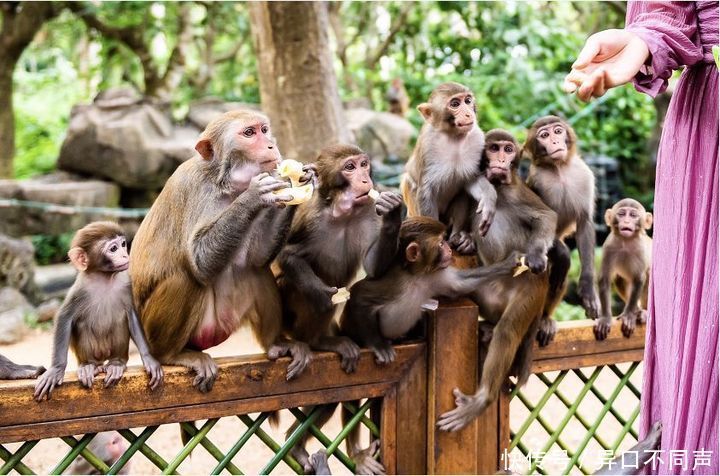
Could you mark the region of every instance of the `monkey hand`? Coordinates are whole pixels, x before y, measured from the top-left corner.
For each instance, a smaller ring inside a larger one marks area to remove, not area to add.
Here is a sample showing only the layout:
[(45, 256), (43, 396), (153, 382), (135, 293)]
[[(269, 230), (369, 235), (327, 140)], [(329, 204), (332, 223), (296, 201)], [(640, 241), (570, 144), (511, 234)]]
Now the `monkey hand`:
[(282, 180), (276, 178), (267, 173), (262, 173), (253, 177), (248, 188), (244, 193), (248, 193), (252, 195), (256, 195), (260, 204), (264, 206), (275, 206), (281, 208), (285, 207), (285, 203), (292, 200), (293, 196), (289, 194), (275, 194), (272, 192), (288, 188), (289, 184)]
[(485, 236), (487, 233), (493, 221), (496, 210), (496, 196), (494, 197), (483, 196), (481, 200), (478, 201), (478, 205), (475, 213), (481, 216), (478, 223), (478, 231), (481, 236)]
[(540, 347), (547, 346), (554, 338), (556, 334), (557, 330), (557, 326), (555, 321), (549, 316), (544, 316), (539, 320), (538, 330), (536, 335), (536, 339)]
[(317, 166), (313, 163), (309, 164), (305, 164), (302, 168), (304, 175), (299, 178), (299, 183), (302, 184), (312, 183), (314, 187), (317, 187), (317, 183), (318, 179), (317, 174)]
[(320, 450), (310, 456), (309, 459), (310, 471), (305, 474), (326, 475), (330, 475), (331, 473), (329, 468), (328, 463), (327, 455), (324, 450)]
[(385, 191), (386, 192), (381, 192), (375, 203), (376, 214), (385, 217), (391, 214), (392, 211), (399, 215), (401, 211), (403, 202), (402, 198), (399, 194)]
[(538, 274), (543, 272), (546, 270), (548, 261), (546, 253), (540, 252), (530, 251), (526, 257), (527, 261), (527, 265), (533, 274)]
[(87, 388), (92, 388), (94, 377), (100, 373), (104, 369), (94, 364), (83, 364), (78, 367), (77, 372), (77, 377), (81, 384)]
[(462, 429), (481, 413), (489, 403), (486, 398), (466, 395), (456, 388), (452, 391), (455, 398), (456, 408), (441, 415), (436, 424), (440, 430), (453, 432)]
[(586, 316), (591, 319), (597, 319), (600, 313), (600, 303), (594, 286), (593, 279), (581, 277), (579, 281), (579, 294), (581, 298), (583, 308), (585, 308)]
[(338, 292), (338, 288), (327, 286), (322, 283), (321, 285), (308, 287), (305, 291), (305, 293), (313, 304), (316, 311), (320, 314), (325, 314), (330, 312), (334, 309), (334, 304), (332, 301), (332, 297)]
[(596, 340), (602, 341), (606, 339), (610, 331), (612, 323), (612, 318), (609, 316), (602, 316), (595, 322), (593, 330)]
[(476, 251), (475, 243), (473, 239), (471, 234), (463, 230), (452, 233), (448, 240), (448, 242), (452, 248), (456, 250), (459, 253), (465, 255), (473, 255)]
[(289, 355), (293, 358), (287, 368), (286, 380), (291, 380), (302, 373), (312, 360), (313, 356), (309, 346), (306, 343), (298, 341), (289, 341), (273, 344), (267, 352), (269, 360), (275, 360), (280, 357)]
[(375, 355), (375, 359), (377, 364), (381, 365), (385, 365), (390, 363), (394, 361), (396, 357), (395, 351), (389, 341), (385, 341), (382, 343), (371, 347)]
[(44, 373), (37, 381), (34, 392), (34, 398), (39, 402), (46, 396), (49, 401), (50, 396), (55, 387), (63, 384), (65, 367), (57, 367), (53, 366)]
[(161, 364), (153, 356), (147, 355), (142, 359), (144, 367), (146, 372), (150, 378), (148, 385), (152, 391), (163, 385), (164, 377), (164, 372)]
[(104, 388), (109, 388), (115, 386), (121, 379), (124, 373), (126, 367), (124, 363), (120, 362), (111, 362), (105, 366), (106, 376), (104, 380)]
[(380, 450), (380, 440), (374, 440), (367, 449), (358, 451), (353, 457), (356, 467), (355, 474), (362, 475), (382, 475), (386, 474), (384, 466), (377, 460)]

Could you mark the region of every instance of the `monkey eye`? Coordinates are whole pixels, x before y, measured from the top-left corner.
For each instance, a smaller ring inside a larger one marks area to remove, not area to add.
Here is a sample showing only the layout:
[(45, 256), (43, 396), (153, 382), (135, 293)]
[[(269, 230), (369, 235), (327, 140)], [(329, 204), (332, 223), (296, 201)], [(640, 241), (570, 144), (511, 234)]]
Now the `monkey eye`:
[(459, 99), (455, 98), (450, 101), (450, 107), (455, 108), (459, 107), (460, 105), (461, 104)]
[(509, 146), (505, 146), (504, 151), (509, 154), (509, 153), (513, 153), (514, 151), (513, 147), (508, 145)]
[(117, 245), (113, 245), (110, 249), (109, 251), (112, 253), (114, 253), (118, 250), (118, 246)]
[(255, 131), (253, 127), (249, 127), (245, 129), (244, 128), (243, 135), (246, 137), (252, 137), (255, 133)]
[(637, 218), (638, 214), (636, 213), (638, 212), (632, 211), (631, 210), (630, 215), (633, 218)]
[(261, 132), (264, 134), (267, 134), (269, 130), (269, 127), (267, 125), (263, 125), (261, 128)]
[(564, 129), (561, 127), (557, 127), (556, 129), (555, 127), (554, 133), (556, 134), (560, 134), (564, 132)]
[(465, 99), (465, 104), (472, 104), (473, 100), (474, 99), (470, 96), (467, 96)]
[(126, 248), (127, 244), (125, 240), (123, 240), (121, 244), (122, 247), (125, 248)]
[(344, 167), (345, 170), (350, 171), (355, 170), (355, 164), (352, 162), (347, 162)]
[(548, 137), (550, 132), (544, 131), (539, 134), (540, 139), (541, 138), (544, 139)]
[(370, 163), (366, 160), (363, 160), (361, 163), (361, 167), (363, 168), (367, 168), (369, 164)]
[(496, 152), (499, 151), (499, 146), (496, 144), (491, 144), (490, 149), (490, 151)]

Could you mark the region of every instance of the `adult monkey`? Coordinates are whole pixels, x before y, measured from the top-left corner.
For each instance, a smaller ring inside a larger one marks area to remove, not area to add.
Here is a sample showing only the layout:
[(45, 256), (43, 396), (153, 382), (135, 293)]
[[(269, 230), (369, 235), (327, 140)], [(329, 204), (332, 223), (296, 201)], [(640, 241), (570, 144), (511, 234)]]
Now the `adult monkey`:
[(562, 299), (567, 285), (566, 279), (570, 264), (570, 252), (563, 240), (574, 232), (582, 265), (579, 283), (579, 293), (587, 316), (594, 320), (599, 316), (600, 302), (594, 286), (594, 263), (595, 231), (593, 223), (593, 215), (595, 203), (595, 179), (593, 173), (577, 152), (577, 137), (572, 127), (559, 117), (550, 115), (536, 120), (528, 133), (524, 148), (532, 161), (527, 183), (558, 216), (556, 238), (548, 254), (550, 265), (549, 283), (550, 287), (538, 333), (539, 345), (546, 345), (555, 337), (556, 325), (552, 318), (553, 312)]
[(285, 207), (284, 202), (292, 199), (291, 195), (271, 193), (289, 186), (270, 175), (281, 158), (266, 116), (255, 111), (239, 110), (226, 113), (211, 122), (200, 136), (196, 148), (199, 154), (181, 165), (170, 178), (138, 230), (131, 251), (130, 270), (134, 300), (153, 354), (163, 363), (189, 367), (197, 373), (193, 383), (201, 392), (210, 391), (217, 376), (218, 366), (203, 350), (221, 343), (244, 322), (249, 320), (256, 337), (272, 359), (290, 353), (293, 359), (288, 368), (288, 378), (292, 378), (310, 355), (307, 345), (281, 339), (282, 323), (280, 297), (269, 265), (284, 242), (296, 207)]
[(477, 223), (480, 228), (480, 233), (484, 235), (492, 222), (495, 211), (496, 192), (479, 170), (480, 160), (485, 142), (483, 131), (477, 126), (474, 94), (470, 89), (460, 83), (448, 82), (437, 86), (432, 92), (427, 102), (417, 106), (425, 121), (411, 158), (408, 162), (401, 183), (401, 191), (410, 216), (428, 216), (451, 226), (449, 242), (460, 252), (472, 253), (472, 238), (466, 229), (469, 204), (466, 192), (478, 202), (476, 212), (480, 217)]
[(489, 283), (477, 288), (472, 297), (478, 306), (480, 315), (486, 320), (495, 323), (482, 373), (480, 385), (474, 395), (465, 395), (458, 389), (454, 390), (457, 407), (441, 416), (437, 424), (441, 430), (456, 431), (465, 426), (484, 411), (497, 397), (509, 372), (518, 376), (518, 385), (523, 385), (529, 378), (532, 347), (548, 291), (547, 252), (553, 241), (558, 216), (516, 175), (520, 159), (520, 147), (512, 135), (503, 130), (495, 129), (487, 132), (486, 143), (480, 168), (497, 192), (496, 215), (488, 232), (483, 238), (475, 225), (475, 242), (480, 259), (486, 266), (496, 266), (518, 252), (525, 254), (530, 271), (515, 277), (498, 275)]

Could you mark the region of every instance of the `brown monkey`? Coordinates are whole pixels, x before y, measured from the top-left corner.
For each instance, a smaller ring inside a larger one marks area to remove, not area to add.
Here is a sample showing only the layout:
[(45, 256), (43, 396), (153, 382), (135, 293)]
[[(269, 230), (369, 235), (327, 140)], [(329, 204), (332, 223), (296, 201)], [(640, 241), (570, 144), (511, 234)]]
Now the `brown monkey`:
[(524, 149), (532, 161), (527, 182), (530, 187), (558, 216), (556, 238), (548, 254), (551, 265), (549, 273), (550, 288), (538, 334), (540, 345), (546, 345), (555, 337), (556, 325), (552, 318), (553, 312), (562, 299), (565, 291), (567, 274), (570, 264), (570, 252), (563, 240), (574, 232), (581, 262), (581, 274), (579, 282), (579, 293), (587, 316), (595, 320), (598, 316), (600, 304), (594, 285), (594, 261), (595, 231), (593, 223), (595, 200), (595, 179), (593, 173), (578, 153), (576, 134), (570, 125), (557, 116), (546, 116), (535, 121), (528, 134)]
[(398, 77), (392, 80), (390, 86), (387, 91), (385, 96), (389, 106), (389, 112), (404, 117), (406, 116), (409, 106), (409, 98), (402, 79)]
[[(496, 265), (471, 269), (458, 269), (451, 266), (452, 254), (449, 244), (445, 239), (446, 227), (440, 222), (431, 218), (419, 216), (406, 219), (399, 229), (395, 229), (392, 237), (394, 242), (398, 242), (397, 250), (388, 260), (389, 268), (354, 284), (350, 290), (350, 298), (346, 305), (340, 321), (340, 334), (351, 338), (363, 347), (369, 347), (374, 353), (379, 364), (386, 364), (395, 360), (395, 353), (390, 341), (401, 338), (413, 328), (421, 318), (425, 309), (431, 308), (439, 297), (456, 297), (468, 294), (479, 287), (492, 285), (496, 276), (511, 276), (514, 268), (519, 263), (517, 254)], [(374, 457), (379, 448), (379, 442), (375, 441), (365, 450), (360, 449), (358, 431), (352, 431), (346, 441), (348, 452), (355, 462), (357, 474), (384, 474), (384, 468)], [(333, 415), (335, 403), (323, 407), (314, 423), (320, 427)], [(304, 437), (294, 446), (293, 455), (304, 463), (308, 460)], [(310, 472), (315, 469), (311, 463), (304, 468)], [(343, 418), (347, 420), (347, 414), (343, 411)]]
[(203, 392), (211, 391), (219, 369), (212, 358), (202, 351), (222, 342), (244, 322), (250, 322), (255, 335), (271, 359), (291, 353), (293, 359), (288, 369), (288, 378), (295, 376), (298, 368), (304, 367), (309, 350), (305, 344), (285, 341), (281, 336), (282, 319), (279, 293), (269, 266), (285, 240), (296, 206), (284, 207), (293, 197), (286, 193), (273, 194), (290, 185), (270, 175), (281, 159), (266, 116), (252, 110), (238, 110), (226, 113), (212, 121), (200, 136), (195, 148), (200, 154), (181, 164), (168, 181), (139, 228), (132, 247), (130, 272), (135, 301), (153, 353), (164, 363), (189, 367), (197, 374), (192, 384)]
[(485, 141), (483, 131), (477, 126), (474, 94), (465, 85), (449, 82), (436, 86), (426, 103), (420, 104), (417, 108), (425, 120), (412, 155), (406, 166), (406, 171), (401, 182), (401, 191), (410, 216), (428, 216), (451, 226), (450, 244), (462, 253), (473, 253), (472, 238), (467, 229), (468, 205), (467, 193), (479, 203), (475, 212), (481, 216), (477, 221), (482, 235), (486, 233), (493, 219), (496, 196), (494, 189), (480, 172), (479, 165)]
[[(381, 192), (374, 203), (369, 193), (373, 188), (369, 157), (360, 149), (351, 145), (335, 145), (323, 148), (316, 161), (319, 183), (318, 190), (311, 200), (301, 205), (293, 222), (287, 243), (277, 257), (278, 283), (282, 295), (285, 332), (292, 338), (309, 344), (311, 349), (336, 352), (340, 355), (342, 368), (348, 372), (353, 371), (359, 356), (359, 348), (350, 338), (335, 335), (332, 328), (335, 309), (332, 298), (339, 288), (348, 286), (362, 266), (370, 277), (386, 270), (396, 251), (398, 230), (401, 222), (402, 200), (399, 195), (389, 192)], [(303, 440), (293, 449), (293, 454), (308, 472), (312, 470)], [(296, 429), (294, 424), (288, 431), (288, 436)]]
[(652, 251), (652, 240), (645, 231), (652, 227), (652, 214), (645, 211), (644, 207), (634, 199), (626, 198), (618, 202), (610, 209), (606, 210), (605, 221), (611, 231), (604, 244), (601, 272), (599, 283), (601, 306), (601, 315), (594, 327), (596, 339), (601, 340), (607, 338), (611, 325), (610, 285), (614, 285), (625, 305), (623, 312), (619, 317), (622, 321), (622, 331), (627, 338), (633, 334), (637, 322), (645, 322), (647, 305), (649, 277)]
[(397, 244), (396, 239), (401, 220), (402, 200), (399, 195), (389, 192), (382, 192), (374, 203), (369, 194), (373, 187), (369, 157), (360, 149), (351, 145), (334, 145), (323, 149), (316, 160), (319, 183), (317, 192), (310, 201), (301, 205), (293, 222), (287, 242), (278, 256), (278, 283), (283, 300), (285, 331), (293, 338), (309, 344), (312, 349), (335, 352), (341, 355), (343, 369), (353, 371), (359, 352), (357, 346), (347, 338), (332, 336), (330, 328), (335, 309), (332, 299), (338, 288), (348, 286), (362, 266), (371, 277), (386, 268), (395, 253)]
[(26, 379), (36, 378), (46, 371), (45, 367), (41, 366), (23, 365), (17, 364), (0, 354), (0, 380), (7, 379), (7, 380)]
[(141, 326), (133, 306), (128, 269), (128, 258), (126, 238), (120, 226), (112, 222), (94, 222), (80, 229), (74, 236), (68, 254), (71, 261), (78, 271), (78, 275), (59, 311), (55, 322), (52, 366), (38, 379), (33, 396), (39, 401), (45, 396), (49, 399), (54, 387), (62, 384), (67, 361), (68, 344), (76, 355), (79, 366), (77, 372), (78, 379), (82, 385), (91, 389), (95, 375), (105, 371), (104, 387), (109, 387), (118, 383), (124, 372), (128, 358), (128, 347), (130, 337), (135, 342), (146, 370), (150, 377), (149, 386), (153, 390), (163, 383), (163, 371), (161, 365), (151, 354)]
[[(99, 432), (95, 436), (88, 444), (87, 448), (97, 457), (106, 464), (111, 467), (127, 450), (129, 446), (119, 433), (115, 431)], [(87, 475), (102, 474), (84, 458), (82, 456), (78, 456), (69, 468), (66, 474), (82, 474)], [(131, 465), (129, 461), (121, 468), (117, 474), (130, 474)]]
[(478, 304), (480, 315), (495, 325), (484, 364), (479, 388), (473, 396), (464, 395), (458, 388), (454, 390), (457, 408), (442, 415), (437, 423), (442, 430), (455, 431), (464, 427), (496, 399), (509, 372), (518, 375), (518, 385), (523, 385), (529, 376), (532, 346), (548, 290), (547, 253), (555, 234), (557, 215), (524, 184), (517, 174), (520, 157), (520, 148), (513, 136), (504, 130), (496, 129), (488, 132), (480, 168), (497, 191), (496, 212), (492, 226), (484, 237), (475, 231), (475, 241), (480, 259), (487, 265), (501, 262), (516, 252), (525, 252), (528, 266), (532, 272), (513, 277), (498, 274), (490, 284), (477, 289), (473, 294), (473, 300)]

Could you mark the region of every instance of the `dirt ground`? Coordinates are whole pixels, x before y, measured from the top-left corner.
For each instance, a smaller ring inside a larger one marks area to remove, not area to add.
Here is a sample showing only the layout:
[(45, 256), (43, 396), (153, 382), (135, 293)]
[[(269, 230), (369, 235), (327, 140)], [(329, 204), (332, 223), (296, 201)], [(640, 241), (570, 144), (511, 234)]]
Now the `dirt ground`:
[[(48, 366), (52, 345), (52, 333), (48, 330), (32, 330), (21, 343), (1, 347), (2, 354), (17, 362)], [(523, 444), (534, 452), (546, 451), (548, 455), (542, 469), (551, 474), (559, 473), (568, 461), (558, 452), (563, 449), (557, 445), (544, 449), (548, 434), (539, 419), (530, 425), (522, 440)], [(23, 460), (36, 474), (47, 474), (70, 449), (61, 439), (42, 440)], [(611, 446), (622, 426), (610, 413), (596, 423), (603, 404), (589, 391), (580, 407), (580, 412), (589, 426), (598, 424), (598, 432)], [(234, 458), (232, 462), (247, 474), (257, 474), (274, 454), (259, 438), (252, 438)], [(220, 420), (209, 433), (209, 439), (223, 452), (227, 452), (247, 428), (237, 417), (227, 417)], [(148, 444), (167, 461), (171, 460), (182, 447), (177, 425), (163, 425), (149, 438)], [(210, 350), (210, 354), (216, 357), (261, 352), (247, 328), (243, 329), (221, 345)], [(200, 445), (190, 458), (183, 462), (177, 470), (182, 474), (208, 474), (218, 462)], [(554, 430), (567, 414), (567, 407), (553, 394), (541, 412), (542, 421)], [(581, 422), (572, 417), (560, 434), (565, 448), (574, 449), (583, 441), (587, 432)], [(627, 388), (623, 388), (613, 406), (622, 417), (629, 418), (637, 405), (637, 399)], [(559, 390), (572, 404), (582, 387), (582, 382), (571, 372), (559, 386)], [(511, 404), (511, 430), (518, 431), (530, 412), (518, 397)], [(608, 369), (604, 369), (596, 382), (596, 387), (605, 398), (611, 395), (619, 379)], [(547, 387), (534, 375), (522, 392), (530, 403), (535, 404), (541, 399)], [(159, 474), (160, 470), (138, 452), (131, 460), (131, 473), (136, 474)], [(592, 438), (583, 455), (583, 463), (591, 470), (602, 461), (601, 446)], [(273, 429), (267, 422), (261, 427), (278, 442), (282, 442), (284, 432), (294, 420), (288, 412), (283, 412), (279, 429)], [(509, 458), (510, 468), (520, 473), (527, 471), (527, 463), (519, 460), (519, 450), (515, 449)], [(323, 431), (332, 439), (341, 429), (339, 412), (338, 411)], [(349, 474), (348, 470), (335, 458), (330, 458), (330, 467), (333, 474)], [(630, 380), (640, 390), (642, 369), (638, 368)], [(619, 451), (625, 450), (634, 444), (634, 439), (628, 435), (620, 444)], [(290, 468), (281, 462), (275, 470), (275, 474), (292, 474)], [(137, 352), (131, 352), (129, 365), (140, 365), (140, 360)], [(313, 438), (309, 446), (311, 453), (322, 448)], [(7, 444), (6, 448), (14, 452), (21, 444)], [(70, 357), (67, 370), (75, 370), (76, 364)], [(558, 372), (544, 374), (553, 382)], [(592, 371), (585, 369), (584, 374), (589, 377)], [(619, 366), (624, 371), (630, 364)], [(632, 426), (637, 429), (637, 419)], [(134, 429), (138, 435), (142, 429)]]

